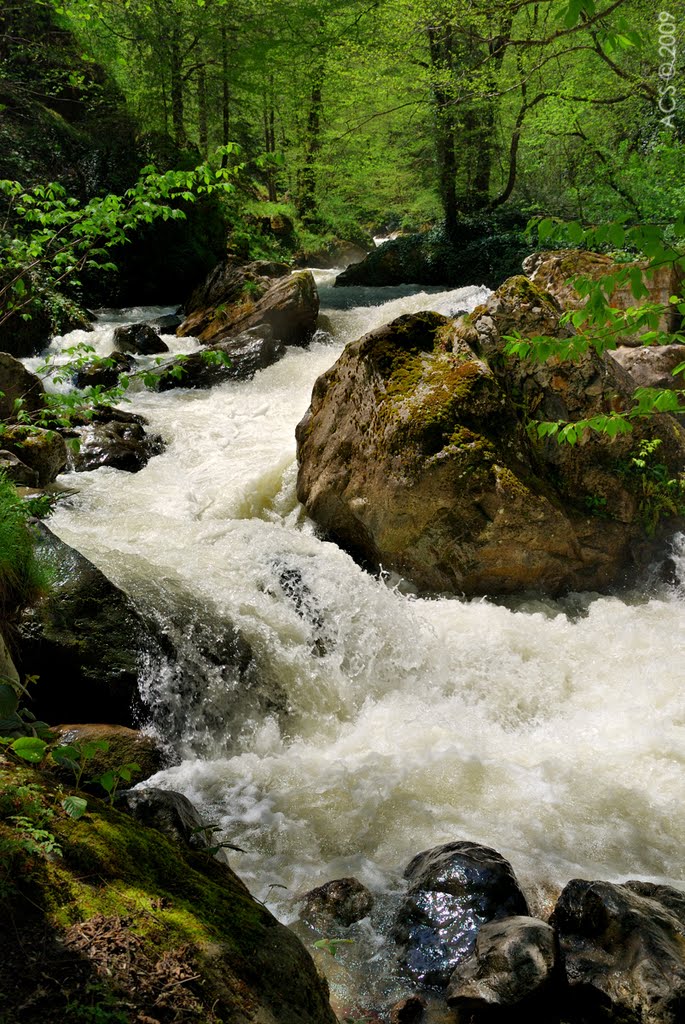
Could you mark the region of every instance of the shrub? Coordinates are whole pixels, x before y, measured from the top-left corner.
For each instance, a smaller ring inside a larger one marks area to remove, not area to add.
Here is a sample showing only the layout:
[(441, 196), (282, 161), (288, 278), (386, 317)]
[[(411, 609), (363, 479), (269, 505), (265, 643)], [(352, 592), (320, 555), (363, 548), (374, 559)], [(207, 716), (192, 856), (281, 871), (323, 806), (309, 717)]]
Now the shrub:
[(13, 485), (4, 473), (0, 472), (0, 625), (13, 620), (19, 611), (46, 591), (48, 586), (48, 570), (36, 556), (33, 536), (28, 521), (30, 513)]

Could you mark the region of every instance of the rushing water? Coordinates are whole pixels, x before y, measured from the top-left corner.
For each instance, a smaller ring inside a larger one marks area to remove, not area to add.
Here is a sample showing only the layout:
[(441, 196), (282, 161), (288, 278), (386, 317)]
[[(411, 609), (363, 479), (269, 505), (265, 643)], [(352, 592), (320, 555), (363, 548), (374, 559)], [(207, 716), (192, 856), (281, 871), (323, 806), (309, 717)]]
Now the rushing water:
[[(75, 494), (58, 508), (50, 524), (63, 539), (81, 550), (139, 602), (165, 619), (189, 606), (218, 639), (229, 621), (240, 629), (253, 648), (260, 675), (283, 695), (281, 708), (267, 715), (240, 701), (236, 676), (196, 657), (192, 672), (206, 683), (205, 702), (183, 701), (184, 667), (150, 667), (144, 688), (154, 710), (177, 700), (175, 748), (181, 763), (157, 776), (155, 784), (185, 792), (243, 853), (231, 861), (255, 892), (288, 921), (294, 916), (292, 896), (329, 879), (354, 874), (378, 893), (397, 890), (402, 869), (415, 853), (440, 842), (464, 838), (491, 845), (510, 859), (523, 885), (563, 883), (571, 877), (644, 878), (682, 884), (682, 852), (685, 845), (685, 687), (683, 683), (683, 594), (665, 586), (649, 595), (575, 595), (563, 601), (418, 600), (408, 588), (367, 574), (333, 544), (323, 541), (296, 501), (295, 426), (308, 406), (312, 384), (350, 340), (408, 310), (472, 308), (487, 293), (478, 287), (434, 294), (379, 293), (330, 289), (335, 272), (318, 272), (325, 328), (308, 350), (291, 349), (283, 360), (246, 383), (228, 383), (209, 391), (135, 395), (133, 405), (167, 441), (167, 450), (135, 476), (108, 469), (60, 478)], [(105, 323), (97, 327), (97, 347), (108, 345), (112, 329)], [(675, 558), (685, 565), (685, 550), (676, 547)], [(297, 580), (297, 600), (288, 581)]]

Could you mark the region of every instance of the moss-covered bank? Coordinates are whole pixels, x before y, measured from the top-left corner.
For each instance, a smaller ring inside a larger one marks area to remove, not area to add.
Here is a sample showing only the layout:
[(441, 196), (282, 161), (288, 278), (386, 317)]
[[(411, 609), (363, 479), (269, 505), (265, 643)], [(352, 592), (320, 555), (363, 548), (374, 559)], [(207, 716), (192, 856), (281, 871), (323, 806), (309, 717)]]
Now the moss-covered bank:
[(325, 987), (304, 947), (256, 901), (232, 870), (206, 853), (176, 847), (158, 831), (144, 827), (125, 814), (89, 796), (87, 813), (77, 821), (67, 816), (61, 805), (65, 792), (50, 774), (0, 761), (0, 940), (4, 952), (0, 962), (0, 1023), (5, 1024), (53, 1024), (78, 1021), (108, 1024), (196, 1021), (205, 1024), (335, 1024)]

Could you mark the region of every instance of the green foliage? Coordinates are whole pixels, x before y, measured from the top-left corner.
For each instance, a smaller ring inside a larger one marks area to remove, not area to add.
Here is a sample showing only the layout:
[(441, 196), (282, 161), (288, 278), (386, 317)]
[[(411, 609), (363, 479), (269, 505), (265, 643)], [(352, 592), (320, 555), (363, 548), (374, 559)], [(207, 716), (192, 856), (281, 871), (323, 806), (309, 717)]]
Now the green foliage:
[(109, 749), (109, 743), (105, 740), (91, 740), (62, 745), (52, 749), (51, 754), (52, 760), (61, 767), (65, 767), (73, 773), (75, 787), (80, 788), (83, 775), (89, 761), (93, 760), (99, 753), (106, 753)]
[(107, 794), (110, 805), (114, 803), (115, 796), (120, 783), (123, 782), (130, 783), (134, 774), (141, 771), (140, 765), (133, 762), (110, 769), (95, 777), (92, 781), (97, 783), (104, 789)]
[(640, 518), (648, 535), (653, 536), (659, 523), (663, 519), (673, 517), (681, 517), (685, 515), (685, 473), (674, 475), (670, 472), (667, 466), (658, 460), (658, 449), (662, 442), (658, 439), (641, 441), (636, 451), (627, 462), (622, 465), (621, 470), (623, 477), (633, 485), (637, 499)]
[(21, 609), (47, 591), (49, 584), (49, 571), (36, 557), (33, 538), (28, 522), (30, 511), (21, 500), (14, 486), (4, 473), (0, 471), (0, 622), (14, 619)]
[[(26, 187), (18, 181), (0, 180), (0, 192), (6, 214), (0, 226), (0, 325), (17, 316), (30, 319), (35, 307), (37, 286), (56, 288), (65, 284), (78, 285), (83, 270), (102, 272), (117, 269), (111, 258), (111, 250), (129, 242), (138, 227), (159, 220), (184, 219), (185, 214), (179, 203), (194, 203), (199, 197), (233, 190), (234, 169), (213, 167), (205, 163), (191, 170), (171, 170), (161, 174), (152, 166), (144, 167), (137, 182), (122, 195), (108, 194), (82, 203), (56, 182)], [(224, 151), (234, 154), (237, 148), (229, 144)]]
[(313, 948), (319, 949), (323, 950), (333, 957), (337, 955), (339, 948), (344, 945), (350, 945), (354, 943), (354, 939), (334, 938), (323, 938), (312, 943)]

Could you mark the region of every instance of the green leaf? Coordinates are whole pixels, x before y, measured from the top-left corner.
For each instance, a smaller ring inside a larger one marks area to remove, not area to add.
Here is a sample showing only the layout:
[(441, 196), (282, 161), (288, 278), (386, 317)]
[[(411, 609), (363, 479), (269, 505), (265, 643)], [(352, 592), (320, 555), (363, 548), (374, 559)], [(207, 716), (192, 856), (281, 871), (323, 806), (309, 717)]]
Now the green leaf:
[(3, 682), (0, 686), (0, 719), (7, 719), (14, 714), (18, 706), (18, 696), (14, 687)]
[(43, 760), (47, 747), (47, 743), (36, 737), (21, 737), (11, 744), (10, 749), (18, 756), (31, 763), (38, 763)]
[(82, 817), (87, 808), (87, 800), (81, 797), (70, 795), (60, 802), (69, 817), (76, 819)]

